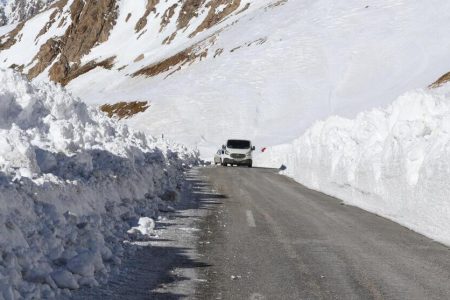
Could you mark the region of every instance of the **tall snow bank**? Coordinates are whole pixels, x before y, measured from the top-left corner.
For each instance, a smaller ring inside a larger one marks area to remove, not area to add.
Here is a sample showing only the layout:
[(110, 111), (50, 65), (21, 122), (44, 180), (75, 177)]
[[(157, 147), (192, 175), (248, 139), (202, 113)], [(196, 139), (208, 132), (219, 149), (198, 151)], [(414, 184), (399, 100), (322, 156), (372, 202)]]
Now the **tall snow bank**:
[(61, 88), (48, 84), (33, 84), (11, 71), (0, 71), (0, 170), (0, 299), (30, 298), (45, 299), (69, 295), (71, 290), (86, 286), (96, 285), (99, 280), (105, 280), (109, 271), (119, 264), (123, 249), (122, 242), (129, 237), (127, 231), (138, 224), (140, 218), (156, 218), (160, 209), (167, 209), (166, 199), (173, 199), (180, 187), (184, 165), (196, 163), (198, 154), (177, 145), (171, 145), (135, 132), (115, 122), (96, 110), (75, 99)]
[(389, 218), (407, 227), (444, 243), (450, 244), (450, 165), (450, 93), (446, 89), (440, 91), (420, 90), (404, 94), (385, 110), (378, 109), (361, 113), (353, 120), (337, 117), (333, 117), (317, 123), (301, 137), (290, 144), (273, 147), (259, 156), (259, 164), (267, 166), (286, 166), (284, 173), (310, 188), (338, 197), (348, 203)]

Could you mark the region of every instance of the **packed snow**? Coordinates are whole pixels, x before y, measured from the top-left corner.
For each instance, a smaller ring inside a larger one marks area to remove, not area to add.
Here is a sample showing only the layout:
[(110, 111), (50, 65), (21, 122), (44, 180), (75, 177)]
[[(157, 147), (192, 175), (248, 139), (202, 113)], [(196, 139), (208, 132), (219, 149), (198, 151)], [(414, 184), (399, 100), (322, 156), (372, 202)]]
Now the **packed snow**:
[(153, 220), (161, 210), (167, 210), (169, 201), (176, 200), (185, 167), (196, 163), (198, 154), (183, 147), (150, 137), (130, 129), (76, 99), (63, 89), (52, 84), (31, 83), (9, 69), (0, 73), (0, 189), (0, 299), (34, 298), (45, 299), (70, 295), (70, 291), (81, 287), (98, 285), (99, 281), (106, 280), (108, 273), (119, 265), (124, 249), (122, 242), (131, 238), (127, 231), (134, 227), (139, 227), (141, 236), (151, 234)]
[(413, 230), (450, 246), (450, 134), (450, 85), (436, 90), (416, 90), (403, 95), (385, 109), (376, 109), (360, 113), (354, 120), (335, 116), (318, 122), (303, 135), (291, 143), (269, 148), (257, 156), (258, 163), (263, 166), (278, 167), (283, 165), (287, 168), (282, 172), (308, 187), (342, 199), (346, 202), (391, 219)]

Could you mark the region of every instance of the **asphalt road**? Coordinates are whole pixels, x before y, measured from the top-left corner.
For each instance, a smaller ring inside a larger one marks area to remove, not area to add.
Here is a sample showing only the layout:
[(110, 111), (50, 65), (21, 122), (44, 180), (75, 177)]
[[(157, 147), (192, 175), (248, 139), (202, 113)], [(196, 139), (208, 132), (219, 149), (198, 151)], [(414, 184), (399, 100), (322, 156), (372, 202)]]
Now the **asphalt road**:
[(202, 299), (450, 299), (450, 252), (448, 248), (386, 219), (354, 207), (344, 205), (339, 200), (308, 189), (295, 182), (268, 169), (231, 168), (216, 167), (199, 170), (206, 179), (206, 183), (197, 183), (203, 187), (209, 184), (215, 192), (215, 203), (207, 220), (203, 222), (199, 243), (199, 251), (205, 266), (198, 277), (206, 280), (198, 286), (195, 298)]

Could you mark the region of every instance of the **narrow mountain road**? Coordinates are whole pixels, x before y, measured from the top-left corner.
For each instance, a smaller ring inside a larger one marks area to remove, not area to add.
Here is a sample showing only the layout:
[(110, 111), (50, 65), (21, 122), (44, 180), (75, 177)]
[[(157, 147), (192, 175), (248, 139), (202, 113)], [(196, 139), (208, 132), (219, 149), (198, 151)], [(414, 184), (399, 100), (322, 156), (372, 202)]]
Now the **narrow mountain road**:
[(195, 299), (450, 299), (450, 250), (444, 246), (388, 220), (351, 206), (343, 205), (339, 200), (308, 189), (295, 182), (268, 169), (230, 168), (201, 168), (200, 173), (207, 182), (197, 181), (197, 189), (204, 192), (209, 184), (213, 190), (216, 206), (210, 205), (211, 212), (203, 224), (199, 239), (199, 251), (204, 267), (199, 272), (200, 282), (197, 287)]

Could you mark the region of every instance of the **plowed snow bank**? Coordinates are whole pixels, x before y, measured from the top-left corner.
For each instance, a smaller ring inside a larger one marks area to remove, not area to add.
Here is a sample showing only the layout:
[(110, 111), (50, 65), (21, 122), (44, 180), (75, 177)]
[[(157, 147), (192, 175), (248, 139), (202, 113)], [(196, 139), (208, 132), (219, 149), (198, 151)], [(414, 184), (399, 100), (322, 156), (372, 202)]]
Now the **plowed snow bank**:
[(338, 197), (349, 203), (386, 217), (439, 241), (450, 244), (450, 158), (450, 95), (448, 86), (437, 91), (419, 90), (407, 93), (400, 97), (386, 109), (377, 109), (361, 113), (353, 120), (337, 117), (332, 117), (324, 121), (318, 122), (301, 137), (292, 143), (271, 148), (259, 156), (260, 165), (279, 167), (282, 163), (288, 168), (283, 172), (310, 188)]
[(0, 298), (12, 299), (22, 297), (45, 299), (57, 297), (79, 287), (96, 285), (98, 281), (105, 279), (109, 271), (117, 265), (123, 252), (122, 242), (129, 238), (126, 233), (132, 226), (136, 226), (140, 217), (155, 218), (160, 209), (166, 209), (165, 195), (176, 193), (182, 177), (183, 165), (196, 163), (198, 154), (176, 145), (171, 145), (132, 131), (125, 126), (117, 123), (96, 110), (75, 99), (61, 88), (47, 84), (32, 84), (11, 71), (0, 71), (0, 185)]

